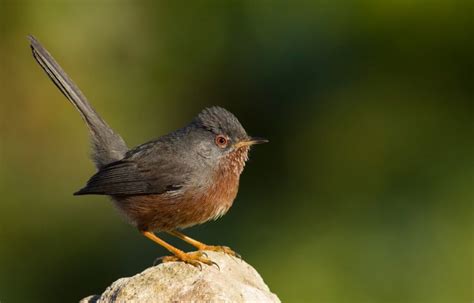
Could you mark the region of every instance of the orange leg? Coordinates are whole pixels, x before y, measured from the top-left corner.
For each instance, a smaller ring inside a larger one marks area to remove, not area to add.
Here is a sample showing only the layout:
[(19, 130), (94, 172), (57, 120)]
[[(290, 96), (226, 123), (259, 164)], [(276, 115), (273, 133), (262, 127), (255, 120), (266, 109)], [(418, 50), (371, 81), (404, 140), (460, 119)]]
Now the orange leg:
[(171, 245), (158, 237), (154, 233), (147, 231), (140, 231), (144, 236), (156, 243), (162, 246), (175, 255), (173, 256), (167, 256), (162, 259), (163, 262), (179, 261), (184, 262), (190, 264), (194, 266), (201, 267), (201, 263), (208, 265), (212, 265), (216, 263), (204, 257), (204, 254), (201, 252), (193, 252), (187, 253)]
[(240, 256), (228, 247), (226, 246), (219, 246), (207, 245), (201, 242), (191, 238), (178, 231), (174, 231), (168, 232), (168, 233), (177, 237), (195, 247), (200, 251), (209, 250), (207, 251), (212, 251), (223, 252), (230, 255), (240, 257)]

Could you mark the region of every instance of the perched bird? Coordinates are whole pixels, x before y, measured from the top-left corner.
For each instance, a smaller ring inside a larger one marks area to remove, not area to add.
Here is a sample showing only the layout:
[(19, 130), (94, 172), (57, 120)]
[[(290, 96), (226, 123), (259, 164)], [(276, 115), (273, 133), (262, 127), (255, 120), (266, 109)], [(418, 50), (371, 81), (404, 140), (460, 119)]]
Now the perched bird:
[[(98, 170), (90, 179), (85, 187), (76, 192), (75, 195), (106, 195), (111, 197), (114, 204), (143, 235), (169, 250), (174, 256), (163, 257), (163, 262), (172, 261), (181, 261), (197, 266), (203, 263), (209, 265), (214, 264), (201, 251), (206, 250), (222, 251), (229, 254), (236, 255), (229, 247), (207, 245), (186, 236), (178, 230), (218, 218), (229, 210), (237, 194), (240, 175), (247, 159), (250, 146), (269, 141), (248, 136), (238, 119), (230, 112), (217, 106), (204, 109), (186, 126), (156, 139), (129, 150), (120, 135), (113, 131), (91, 106), (87, 99), (45, 48), (33, 36), (29, 36), (30, 45), (35, 59), (55, 84), (80, 113), (89, 128), (92, 145), (92, 157)], [(155, 231), (166, 232), (179, 238), (196, 247), (199, 251), (186, 253), (164, 241), (155, 235)]]

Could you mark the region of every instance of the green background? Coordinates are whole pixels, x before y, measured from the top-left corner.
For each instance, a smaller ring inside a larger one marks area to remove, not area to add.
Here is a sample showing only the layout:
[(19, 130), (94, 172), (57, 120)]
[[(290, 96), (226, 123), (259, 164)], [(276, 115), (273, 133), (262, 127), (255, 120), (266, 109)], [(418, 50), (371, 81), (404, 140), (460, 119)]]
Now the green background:
[[(285, 302), (404, 302), (468, 302), (472, 300), (474, 167), (473, 82), (473, 6), (471, 1), (126, 1), (0, 1), (0, 302), (74, 302), (87, 295), (101, 293), (113, 280), (138, 273), (168, 252), (143, 237), (122, 220), (106, 197), (97, 196), (72, 197), (72, 193), (82, 187), (95, 170), (88, 157), (89, 147), (86, 128), (79, 116), (32, 59), (25, 35), (34, 34), (52, 53), (89, 98), (99, 113), (133, 146), (185, 125), (204, 107), (217, 104), (234, 112), (250, 134), (269, 138), (271, 143), (254, 148), (241, 180), (240, 192), (230, 212), (219, 220), (185, 231), (205, 243), (229, 245), (255, 267), (274, 292)], [(186, 244), (163, 236), (183, 249), (191, 249)]]

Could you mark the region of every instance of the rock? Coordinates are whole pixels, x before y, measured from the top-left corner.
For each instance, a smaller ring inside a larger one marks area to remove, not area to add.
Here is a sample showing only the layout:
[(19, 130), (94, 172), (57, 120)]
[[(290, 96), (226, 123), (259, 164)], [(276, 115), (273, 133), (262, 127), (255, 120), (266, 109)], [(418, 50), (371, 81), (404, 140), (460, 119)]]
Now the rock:
[(219, 252), (206, 251), (207, 256), (220, 267), (203, 265), (201, 270), (191, 265), (180, 262), (168, 262), (151, 267), (136, 275), (128, 278), (121, 278), (108, 287), (102, 295), (89, 296), (81, 300), (80, 303), (141, 302), (263, 302), (280, 302), (277, 296), (273, 294), (255, 269), (242, 260)]

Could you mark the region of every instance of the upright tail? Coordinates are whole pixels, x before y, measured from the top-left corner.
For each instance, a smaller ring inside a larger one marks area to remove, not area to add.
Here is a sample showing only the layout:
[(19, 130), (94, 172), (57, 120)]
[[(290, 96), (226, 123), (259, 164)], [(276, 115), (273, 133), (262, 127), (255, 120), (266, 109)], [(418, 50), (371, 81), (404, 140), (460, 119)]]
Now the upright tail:
[(54, 83), (71, 103), (76, 107), (89, 128), (91, 137), (93, 152), (92, 157), (98, 169), (112, 162), (119, 160), (123, 158), (128, 149), (124, 141), (121, 136), (115, 133), (91, 106), (86, 98), (79, 89), (45, 48), (40, 43), (36, 38), (30, 35), (28, 36), (33, 55), (35, 59)]

